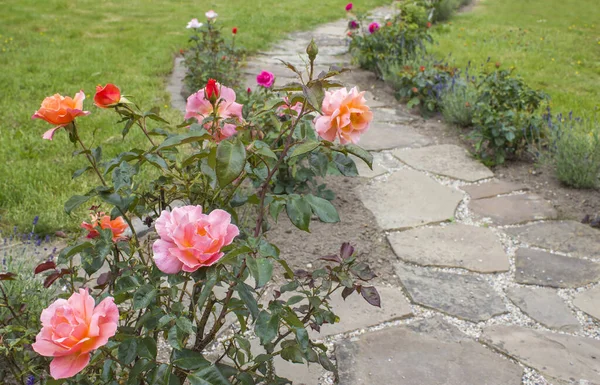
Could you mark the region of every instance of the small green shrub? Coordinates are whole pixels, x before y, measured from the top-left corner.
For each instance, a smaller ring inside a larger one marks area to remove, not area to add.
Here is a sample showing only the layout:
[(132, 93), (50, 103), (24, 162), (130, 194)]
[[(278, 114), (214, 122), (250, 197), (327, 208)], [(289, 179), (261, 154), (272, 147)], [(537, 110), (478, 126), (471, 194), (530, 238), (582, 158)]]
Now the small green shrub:
[(576, 188), (598, 188), (600, 184), (600, 124), (597, 119), (565, 118), (560, 116), (554, 121), (549, 117), (549, 123), (551, 135), (551, 156), (554, 164), (557, 178), (566, 185)]
[(192, 93), (204, 87), (209, 79), (217, 79), (224, 84), (228, 84), (232, 88), (237, 89), (240, 85), (241, 78), (240, 67), (243, 61), (245, 55), (244, 50), (236, 46), (235, 41), (236, 39), (237, 29), (233, 29), (231, 39), (224, 39), (221, 27), (217, 27), (214, 19), (208, 19), (206, 23), (197, 28), (191, 28), (193, 33), (189, 40), (191, 44), (190, 48), (184, 53), (184, 65), (188, 69), (184, 80), (188, 92)]
[(440, 0), (435, 4), (432, 19), (433, 22), (441, 22), (449, 20), (454, 14), (457, 8), (461, 6), (460, 0)]
[(537, 144), (544, 136), (544, 123), (539, 110), (543, 103), (548, 97), (542, 92), (531, 89), (521, 78), (512, 75), (512, 70), (502, 70), (495, 68), (490, 71), (485, 70), (477, 82), (477, 101), (473, 115), (473, 121), (475, 129), (470, 136), (476, 141), (475, 148), (478, 155), (487, 165), (503, 164), (506, 159), (519, 155), (528, 148)]
[(397, 4), (400, 11), (383, 25), (368, 22), (365, 14), (357, 13), (352, 15), (353, 20), (349, 22), (350, 51), (361, 68), (373, 71), (378, 75), (382, 75), (382, 65), (392, 63), (402, 64), (409, 58), (420, 52), (426, 52), (424, 43), (432, 41), (429, 31), (429, 9), (426, 2), (420, 1), (404, 1)]
[(401, 101), (406, 102), (408, 107), (420, 106), (422, 115), (426, 115), (440, 110), (440, 104), (442, 96), (457, 73), (457, 69), (446, 64), (436, 61), (430, 57), (422, 57), (418, 58), (412, 58), (405, 61), (404, 65), (392, 62), (385, 66), (383, 73), (384, 80), (394, 88), (396, 98)]
[(476, 88), (470, 83), (466, 83), (464, 84), (456, 84), (443, 94), (441, 100), (441, 110), (446, 122), (462, 127), (467, 127), (473, 125), (473, 113), (477, 98)]

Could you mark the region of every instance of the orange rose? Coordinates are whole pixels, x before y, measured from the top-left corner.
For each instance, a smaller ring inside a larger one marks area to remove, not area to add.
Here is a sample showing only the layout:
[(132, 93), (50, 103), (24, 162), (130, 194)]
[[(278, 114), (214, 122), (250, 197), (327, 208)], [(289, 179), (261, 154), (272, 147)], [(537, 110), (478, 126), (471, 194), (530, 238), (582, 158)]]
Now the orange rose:
[(57, 126), (45, 132), (43, 136), (44, 139), (52, 140), (54, 133), (56, 130), (69, 124), (74, 121), (76, 117), (88, 115), (89, 111), (83, 111), (83, 100), (85, 99), (85, 95), (83, 91), (81, 91), (76, 94), (74, 98), (68, 97), (64, 97), (58, 94), (45, 98), (39, 110), (34, 113), (31, 119), (42, 119), (55, 126)]
[(95, 227), (99, 226), (103, 229), (111, 229), (113, 236), (113, 241), (118, 241), (126, 238), (122, 235), (128, 227), (127, 223), (124, 221), (123, 217), (118, 217), (113, 220), (111, 220), (109, 215), (104, 215), (104, 213), (100, 213), (97, 215), (92, 215), (92, 223), (82, 222), (81, 227), (89, 231), (87, 238), (97, 238), (100, 234)]
[(99, 85), (96, 88), (96, 93), (94, 97), (94, 103), (97, 107), (102, 108), (108, 108), (113, 106), (119, 103), (121, 99), (121, 94), (119, 88), (113, 84), (110, 83), (103, 87)]

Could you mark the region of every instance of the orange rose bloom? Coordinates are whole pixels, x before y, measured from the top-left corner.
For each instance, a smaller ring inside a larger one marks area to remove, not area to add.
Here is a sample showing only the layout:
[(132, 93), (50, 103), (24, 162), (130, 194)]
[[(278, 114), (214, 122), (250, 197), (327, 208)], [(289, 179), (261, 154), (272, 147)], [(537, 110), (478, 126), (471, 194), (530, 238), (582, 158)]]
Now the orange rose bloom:
[(96, 88), (96, 93), (94, 97), (94, 103), (97, 107), (102, 108), (106, 108), (111, 107), (119, 103), (121, 99), (121, 94), (119, 88), (113, 84), (110, 83), (103, 87), (99, 85)]
[(42, 119), (55, 126), (57, 126), (45, 132), (43, 136), (44, 139), (52, 140), (54, 133), (56, 130), (69, 124), (74, 121), (76, 117), (88, 115), (89, 111), (83, 111), (83, 100), (85, 99), (85, 95), (83, 91), (81, 91), (76, 94), (74, 98), (68, 97), (64, 97), (58, 94), (45, 98), (39, 110), (34, 113), (31, 119)]
[(127, 230), (128, 226), (122, 217), (118, 217), (113, 220), (111, 220), (109, 215), (102, 215), (105, 213), (99, 213), (98, 216), (92, 214), (92, 223), (82, 222), (81, 227), (89, 231), (87, 238), (95, 238), (100, 235), (96, 228), (98, 225), (103, 229), (111, 229), (113, 234), (113, 238), (112, 238), (114, 242), (121, 240), (125, 238), (122, 234)]

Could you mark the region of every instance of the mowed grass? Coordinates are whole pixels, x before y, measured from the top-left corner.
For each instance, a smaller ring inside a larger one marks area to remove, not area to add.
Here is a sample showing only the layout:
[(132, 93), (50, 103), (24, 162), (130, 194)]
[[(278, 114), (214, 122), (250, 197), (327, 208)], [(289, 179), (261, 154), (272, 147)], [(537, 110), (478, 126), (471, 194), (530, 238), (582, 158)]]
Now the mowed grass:
[(588, 115), (600, 106), (600, 2), (596, 0), (483, 0), (476, 5), (472, 11), (456, 15), (447, 23), (436, 26), (433, 31), (435, 43), (430, 50), (439, 56), (451, 55), (457, 65), (465, 67), (469, 61), (475, 66), (484, 63), (489, 57), (492, 63), (499, 62), (503, 68), (515, 67), (516, 73), (521, 75), (533, 87), (547, 92), (552, 98), (552, 108), (555, 113), (573, 111), (575, 115)]
[[(78, 120), (78, 127), (85, 142), (90, 146), (103, 145), (105, 159), (126, 150), (145, 139), (134, 128), (124, 142), (121, 138), (122, 126), (116, 124), (116, 114), (94, 107), (92, 101), (96, 85), (111, 82), (121, 87), (123, 93), (146, 108), (158, 105), (167, 117), (178, 123), (182, 117), (178, 111), (169, 111), (169, 95), (164, 91), (166, 78), (172, 68), (173, 58), (180, 48), (186, 48), (189, 31), (184, 28), (193, 16), (203, 20), (205, 10), (214, 9), (219, 15), (217, 23), (227, 29), (238, 27), (238, 43), (250, 50), (262, 49), (291, 31), (308, 29), (318, 24), (344, 17), (346, 0), (304, 0), (292, 1), (270, 0), (231, 0), (217, 1), (195, 0), (129, 0), (125, 1), (81, 0), (6, 0), (1, 2), (0, 47), (0, 227), (29, 226), (34, 216), (39, 215), (38, 231), (47, 232), (59, 229), (74, 229), (87, 215), (83, 209), (68, 217), (63, 210), (63, 204), (71, 195), (84, 193), (97, 184), (92, 174), (75, 180), (71, 180), (71, 174), (85, 164), (85, 158), (72, 156), (74, 148), (63, 131), (58, 131), (53, 142), (42, 140), (41, 136), (50, 126), (41, 120), (31, 120), (31, 116), (45, 97), (57, 93), (72, 96), (82, 88), (88, 96), (83, 106), (93, 114)], [(363, 0), (358, 5), (363, 9), (390, 3), (384, 0)]]

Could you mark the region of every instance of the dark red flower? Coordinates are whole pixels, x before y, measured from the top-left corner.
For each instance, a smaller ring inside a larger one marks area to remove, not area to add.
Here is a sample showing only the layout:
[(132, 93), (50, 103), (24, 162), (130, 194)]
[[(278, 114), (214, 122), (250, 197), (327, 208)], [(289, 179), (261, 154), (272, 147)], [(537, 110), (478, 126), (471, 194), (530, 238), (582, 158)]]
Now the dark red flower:
[(216, 100), (219, 96), (219, 92), (216, 80), (214, 79), (209, 79), (205, 88), (206, 98), (212, 100)]
[(238, 31), (237, 27), (233, 27), (232, 30), (232, 34), (235, 35), (236, 35)]

